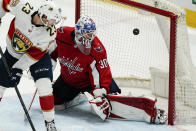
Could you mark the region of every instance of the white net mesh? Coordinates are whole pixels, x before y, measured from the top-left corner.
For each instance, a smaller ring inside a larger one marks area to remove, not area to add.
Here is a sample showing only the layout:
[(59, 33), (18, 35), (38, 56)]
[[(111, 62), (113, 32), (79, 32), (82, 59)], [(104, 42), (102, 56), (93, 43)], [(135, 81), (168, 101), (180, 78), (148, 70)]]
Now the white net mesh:
[[(176, 123), (195, 123), (196, 121), (196, 110), (195, 112), (196, 104), (196, 96), (195, 70), (191, 60), (189, 44), (185, 15), (185, 14), (184, 10), (172, 3), (166, 0), (162, 0), (157, 2), (156, 3), (156, 7), (172, 12), (178, 16), (176, 32), (176, 52), (175, 73), (175, 93), (176, 105), (175, 103), (176, 109)], [(166, 43), (169, 48), (169, 33), (162, 31), (169, 31), (170, 26), (168, 26), (170, 21), (167, 19), (161, 19), (160, 16), (156, 16), (157, 20), (158, 20), (159, 26), (163, 33)], [(163, 29), (163, 27), (168, 29)]]
[[(105, 46), (107, 51), (109, 64), (110, 64), (113, 77), (120, 79), (124, 82), (121, 86), (148, 87), (150, 82), (151, 76), (149, 69), (151, 67), (161, 68), (169, 70), (169, 58), (170, 36), (170, 19), (156, 14), (147, 13), (132, 7), (117, 3), (110, 0), (81, 0), (81, 15), (85, 14), (93, 18), (97, 26), (97, 35)], [(183, 9), (167, 0), (157, 0), (159, 1), (151, 0), (133, 0), (135, 1), (168, 11), (172, 12), (178, 16), (177, 25), (176, 45), (175, 80), (175, 91), (176, 99), (175, 97), (176, 115), (176, 124), (184, 122), (191, 123), (196, 122), (196, 92), (194, 67), (191, 60), (188, 40), (188, 36), (186, 27), (185, 14)], [(136, 28), (140, 30), (138, 35), (134, 35), (132, 31)]]
[[(131, 84), (138, 86), (138, 81), (143, 86), (149, 86), (150, 75), (149, 66), (168, 65), (168, 55), (167, 50), (155, 19), (151, 18), (154, 16), (147, 16), (139, 14), (136, 10), (134, 10), (127, 6), (122, 7), (122, 5), (118, 4), (112, 3), (108, 0), (104, 1), (90, 0), (82, 0), (82, 6), (81, 14), (85, 14), (91, 16), (97, 24), (97, 33), (99, 37), (104, 44), (106, 48), (108, 55), (108, 60), (110, 64), (113, 76), (116, 78), (134, 80)], [(139, 29), (139, 34), (134, 36), (133, 32), (134, 27)], [(145, 21), (145, 23), (139, 22), (141, 21)], [(151, 37), (145, 37), (149, 35)], [(137, 80), (137, 83), (134, 81)], [(163, 44), (156, 44), (161, 43)]]

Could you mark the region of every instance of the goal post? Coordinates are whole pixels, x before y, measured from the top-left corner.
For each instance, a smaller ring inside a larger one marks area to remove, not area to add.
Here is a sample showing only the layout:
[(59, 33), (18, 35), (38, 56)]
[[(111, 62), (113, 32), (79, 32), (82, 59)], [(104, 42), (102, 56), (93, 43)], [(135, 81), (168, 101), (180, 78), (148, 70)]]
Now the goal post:
[[(126, 86), (135, 87), (145, 87), (154, 88), (159, 91), (162, 83), (161, 78), (155, 78), (158, 79), (158, 84), (153, 83), (153, 87), (151, 83), (156, 81), (152, 78), (151, 67), (154, 67), (162, 72), (165, 67), (169, 71), (164, 72), (164, 79), (167, 79), (168, 83), (164, 88), (169, 88), (166, 90), (168, 102), (167, 106), (168, 110), (168, 124), (173, 125), (183, 123), (195, 123), (196, 112), (194, 111), (196, 107), (196, 100), (191, 100), (196, 98), (196, 85), (194, 77), (194, 68), (191, 59), (187, 37), (185, 12), (182, 8), (168, 0), (93, 0), (76, 0), (75, 22), (83, 15), (88, 15), (94, 20), (97, 26), (97, 35), (106, 47), (108, 57), (108, 61), (111, 67), (112, 74), (115, 80), (126, 81)], [(136, 27), (139, 31), (139, 34), (134, 35), (133, 31)], [(155, 75), (158, 72), (154, 71)]]

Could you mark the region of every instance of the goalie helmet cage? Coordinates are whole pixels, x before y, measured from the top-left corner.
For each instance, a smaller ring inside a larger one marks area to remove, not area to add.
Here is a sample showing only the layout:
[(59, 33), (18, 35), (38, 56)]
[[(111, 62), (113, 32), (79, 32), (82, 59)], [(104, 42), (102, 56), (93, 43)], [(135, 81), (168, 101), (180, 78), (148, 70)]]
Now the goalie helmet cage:
[[(95, 0), (76, 0), (75, 22), (83, 15), (88, 15), (94, 20), (97, 26), (97, 35), (106, 47), (109, 62), (113, 77), (123, 80), (125, 79), (132, 83), (131, 86), (141, 87), (149, 86), (149, 82), (151, 78), (149, 68), (154, 65), (158, 66), (165, 66), (168, 68), (169, 76), (168, 109), (168, 124), (172, 125), (184, 123), (194, 123), (196, 115), (195, 111), (196, 105), (194, 99), (196, 95), (195, 91), (196, 89), (195, 82), (193, 79), (192, 68), (192, 62), (191, 60), (187, 37), (186, 22), (184, 10), (168, 0)], [(134, 36), (133, 32), (134, 28), (139, 28), (139, 34)], [(149, 23), (153, 23), (153, 27), (149, 26), (148, 20), (153, 18), (157, 21), (153, 20)], [(147, 34), (147, 39), (142, 38)], [(148, 30), (146, 34), (143, 29)], [(146, 41), (152, 37), (153, 40)], [(135, 20), (139, 18), (139, 22)], [(139, 82), (143, 79), (143, 83)], [(144, 25), (138, 25), (142, 23)], [(162, 51), (164, 49), (167, 51)], [(133, 57), (132, 55), (136, 53)]]

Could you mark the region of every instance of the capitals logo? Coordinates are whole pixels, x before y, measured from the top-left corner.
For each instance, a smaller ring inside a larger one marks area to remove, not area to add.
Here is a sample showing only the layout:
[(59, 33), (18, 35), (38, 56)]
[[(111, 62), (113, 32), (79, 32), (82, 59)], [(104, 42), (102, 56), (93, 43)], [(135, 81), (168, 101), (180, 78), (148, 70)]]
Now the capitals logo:
[(24, 53), (26, 51), (32, 46), (32, 42), (24, 35), (18, 30), (16, 29), (13, 35), (12, 40), (12, 46), (14, 50), (20, 53)]
[(100, 44), (97, 48), (93, 48), (97, 51), (100, 52), (102, 51), (102, 48)]
[(83, 68), (80, 67), (80, 64), (75, 65), (75, 61), (76, 62), (78, 58), (77, 57), (73, 60), (71, 60), (68, 58), (63, 58), (65, 57), (62, 58), (58, 57), (59, 62), (64, 66), (68, 68), (68, 71), (70, 75), (76, 74), (78, 72), (76, 71), (81, 72), (83, 71)]

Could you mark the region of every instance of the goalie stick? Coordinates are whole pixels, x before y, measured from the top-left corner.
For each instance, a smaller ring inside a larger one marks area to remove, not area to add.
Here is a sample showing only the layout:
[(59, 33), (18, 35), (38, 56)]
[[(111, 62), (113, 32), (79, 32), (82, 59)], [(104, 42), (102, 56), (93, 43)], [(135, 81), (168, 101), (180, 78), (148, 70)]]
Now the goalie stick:
[[(20, 93), (17, 86), (15, 84), (15, 88), (14, 86), (16, 92), (21, 104), (26, 115), (30, 125), (33, 131), (36, 131), (31, 119), (25, 105)], [(11, 74), (6, 60), (3, 54), (3, 52), (1, 46), (0, 47), (0, 52), (3, 63), (9, 76), (11, 76)]]

